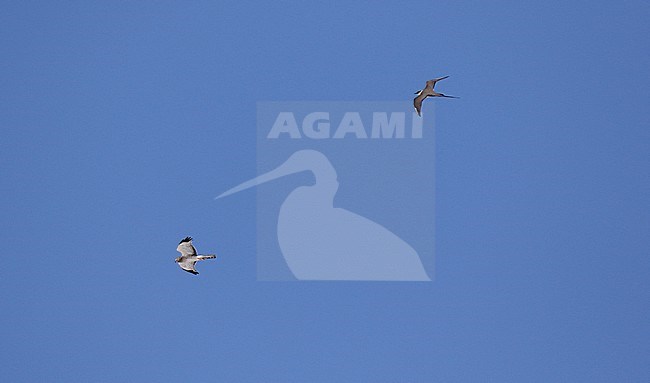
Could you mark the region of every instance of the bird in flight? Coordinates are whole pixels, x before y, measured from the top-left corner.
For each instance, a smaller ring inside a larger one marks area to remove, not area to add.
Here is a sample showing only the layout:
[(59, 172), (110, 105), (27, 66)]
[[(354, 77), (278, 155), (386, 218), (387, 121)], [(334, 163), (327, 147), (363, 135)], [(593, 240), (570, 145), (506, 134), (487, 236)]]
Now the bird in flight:
[(187, 237), (181, 240), (176, 250), (181, 253), (181, 256), (176, 258), (175, 261), (182, 269), (195, 275), (199, 274), (195, 267), (196, 262), (201, 260), (212, 259), (216, 258), (216, 255), (212, 254), (202, 255), (198, 255), (195, 248), (192, 244), (192, 237)]
[(446, 95), (438, 92), (434, 91), (435, 84), (440, 81), (449, 77), (450, 76), (444, 76), (427, 81), (424, 89), (414, 92), (418, 95), (414, 99), (414, 107), (420, 117), (421, 115), (421, 108), (423, 100), (430, 96), (435, 97), (458, 98), (458, 97)]

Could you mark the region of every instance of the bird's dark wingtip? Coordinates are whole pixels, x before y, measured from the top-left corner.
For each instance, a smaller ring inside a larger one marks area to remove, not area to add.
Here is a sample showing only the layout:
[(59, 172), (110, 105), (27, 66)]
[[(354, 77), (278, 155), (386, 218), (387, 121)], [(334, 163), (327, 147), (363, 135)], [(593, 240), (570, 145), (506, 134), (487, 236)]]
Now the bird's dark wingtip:
[(189, 242), (193, 240), (193, 238), (189, 236), (187, 237), (186, 237), (179, 242), (179, 244), (186, 242)]

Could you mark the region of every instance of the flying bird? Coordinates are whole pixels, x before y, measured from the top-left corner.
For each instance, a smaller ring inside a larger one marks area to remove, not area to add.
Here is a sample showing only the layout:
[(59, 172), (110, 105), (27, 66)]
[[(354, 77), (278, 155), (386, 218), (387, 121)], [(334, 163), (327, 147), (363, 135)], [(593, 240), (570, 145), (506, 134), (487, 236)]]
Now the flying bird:
[(435, 84), (440, 81), (449, 77), (450, 76), (444, 76), (427, 81), (424, 89), (414, 92), (418, 95), (414, 99), (414, 107), (420, 117), (421, 115), (421, 108), (423, 100), (430, 96), (435, 97), (458, 98), (458, 97), (446, 95), (438, 92), (434, 91)]
[(181, 253), (181, 256), (176, 258), (175, 261), (182, 269), (195, 275), (199, 274), (195, 267), (196, 262), (201, 260), (212, 259), (216, 258), (216, 255), (212, 254), (202, 255), (198, 255), (192, 243), (193, 237), (187, 237), (181, 240), (176, 250)]

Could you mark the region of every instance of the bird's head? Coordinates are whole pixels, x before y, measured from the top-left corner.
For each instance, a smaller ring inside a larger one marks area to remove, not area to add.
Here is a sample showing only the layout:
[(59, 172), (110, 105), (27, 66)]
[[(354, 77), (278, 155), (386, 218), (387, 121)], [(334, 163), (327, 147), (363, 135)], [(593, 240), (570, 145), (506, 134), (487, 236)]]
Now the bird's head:
[(181, 261), (181, 257), (177, 257), (175, 260), (176, 263), (179, 263)]

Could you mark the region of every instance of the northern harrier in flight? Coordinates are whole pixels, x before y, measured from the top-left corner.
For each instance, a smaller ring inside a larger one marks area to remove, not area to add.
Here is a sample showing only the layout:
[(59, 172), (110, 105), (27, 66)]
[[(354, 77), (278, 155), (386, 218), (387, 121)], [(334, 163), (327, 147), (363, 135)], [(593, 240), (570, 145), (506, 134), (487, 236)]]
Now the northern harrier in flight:
[(176, 250), (181, 253), (181, 256), (176, 258), (175, 261), (182, 269), (195, 275), (199, 274), (195, 267), (196, 262), (201, 260), (210, 259), (216, 258), (216, 255), (212, 254), (202, 255), (198, 255), (195, 248), (192, 244), (192, 237), (187, 237), (180, 241), (180, 242)]
[(424, 89), (414, 92), (418, 95), (414, 99), (414, 107), (420, 117), (421, 115), (421, 108), (423, 100), (429, 96), (434, 97), (459, 98), (454, 96), (450, 96), (434, 91), (435, 84), (439, 81), (447, 78), (450, 76), (441, 77), (427, 81)]

